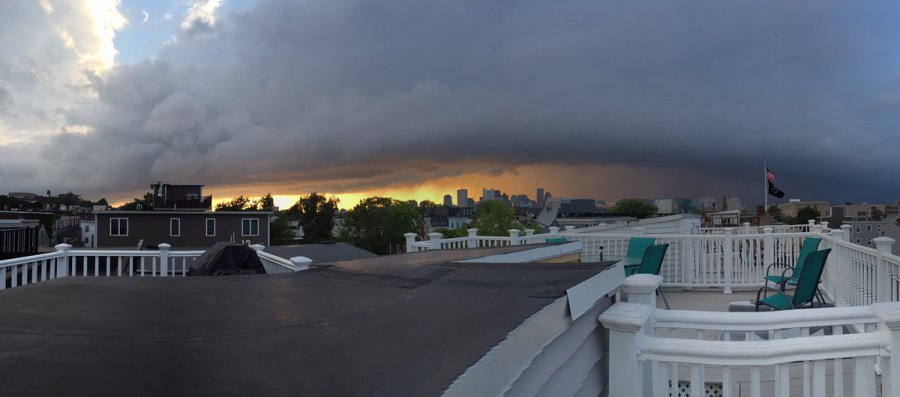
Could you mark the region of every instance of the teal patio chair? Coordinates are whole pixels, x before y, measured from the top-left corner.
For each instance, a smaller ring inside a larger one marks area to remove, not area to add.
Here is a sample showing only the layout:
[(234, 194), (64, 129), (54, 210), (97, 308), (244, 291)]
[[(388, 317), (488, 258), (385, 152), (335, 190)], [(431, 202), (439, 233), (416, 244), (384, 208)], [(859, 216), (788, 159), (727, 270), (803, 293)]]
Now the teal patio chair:
[[(831, 249), (824, 249), (808, 254), (797, 278), (797, 286), (792, 296), (779, 289), (766, 286), (760, 289), (757, 294), (757, 298), (755, 308), (758, 312), (760, 306), (769, 306), (776, 310), (788, 310), (800, 308), (807, 304), (811, 305), (816, 296), (817, 290), (826, 261)], [(772, 296), (767, 296), (769, 291), (775, 292)]]
[[(662, 244), (658, 245), (652, 245), (645, 249), (642, 259), (635, 273), (631, 274), (648, 274), (659, 275), (662, 263), (669, 244)], [(663, 299), (664, 302), (667, 309), (669, 309), (669, 305), (666, 297), (661, 287), (657, 289), (657, 291)]]
[[(765, 279), (766, 283), (771, 282), (780, 285), (783, 292), (786, 284), (793, 285), (797, 285), (797, 280), (801, 272), (805, 262), (806, 256), (818, 250), (818, 247), (822, 239), (817, 237), (806, 237), (803, 242), (795, 266), (784, 264), (775, 263), (771, 264), (767, 267)], [(780, 275), (772, 273), (773, 268), (784, 268)]]
[(634, 237), (629, 240), (629, 242), (625, 260), (625, 270), (626, 276), (636, 273), (640, 267), (646, 250), (655, 243), (655, 238)]

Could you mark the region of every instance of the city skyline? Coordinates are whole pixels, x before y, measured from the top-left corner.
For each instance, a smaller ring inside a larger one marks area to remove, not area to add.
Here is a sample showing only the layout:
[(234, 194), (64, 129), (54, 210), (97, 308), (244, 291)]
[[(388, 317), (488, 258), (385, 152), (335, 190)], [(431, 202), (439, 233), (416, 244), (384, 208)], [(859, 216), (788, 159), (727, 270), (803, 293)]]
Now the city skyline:
[(118, 201), (130, 199), (155, 180), (203, 183), (218, 197), (265, 192), (281, 195), (318, 191), (350, 198), (376, 194), (398, 197), (422, 196), (437, 201), (461, 187), (495, 186), (507, 192), (530, 193), (535, 181), (564, 196), (601, 198), (731, 195), (751, 203), (764, 201), (763, 162), (779, 174), (779, 186), (790, 198), (886, 202), (900, 196), (900, 170), (890, 165), (900, 152), (894, 129), (900, 104), (898, 59), (883, 50), (897, 46), (899, 4), (796, 3), (764, 2), (730, 5), (713, 2), (659, 6), (629, 3), (570, 1), (550, 5), (531, 1), (421, 5), (372, 0), (330, 1), (174, 0), (36, 1), (12, 0), (0, 3), (0, 179), (8, 191), (70, 190)]

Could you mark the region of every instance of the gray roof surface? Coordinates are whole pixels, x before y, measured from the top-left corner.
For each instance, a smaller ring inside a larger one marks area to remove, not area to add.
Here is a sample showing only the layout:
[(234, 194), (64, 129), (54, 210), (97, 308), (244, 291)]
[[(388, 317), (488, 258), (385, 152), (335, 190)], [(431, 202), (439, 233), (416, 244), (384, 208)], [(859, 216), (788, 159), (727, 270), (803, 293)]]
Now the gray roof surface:
[(313, 260), (315, 262), (328, 262), (377, 257), (378, 255), (344, 242), (339, 242), (331, 244), (314, 244), (269, 246), (264, 251), (283, 258), (287, 259), (298, 256), (303, 256)]
[(271, 275), (181, 278), (106, 278), (68, 277), (0, 292), (0, 367), (0, 381), (6, 394), (33, 395), (437, 395), (528, 317), (565, 294), (566, 289), (608, 268), (609, 264), (460, 264), (447, 261), (522, 250), (516, 246), (499, 249), (426, 252), (333, 263), (305, 272)]

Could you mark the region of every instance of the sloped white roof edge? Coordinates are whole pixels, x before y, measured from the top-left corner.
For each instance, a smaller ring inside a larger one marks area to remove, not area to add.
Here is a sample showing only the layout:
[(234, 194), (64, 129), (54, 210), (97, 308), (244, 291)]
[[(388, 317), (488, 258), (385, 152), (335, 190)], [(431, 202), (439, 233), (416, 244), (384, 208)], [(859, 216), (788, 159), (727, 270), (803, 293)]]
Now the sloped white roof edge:
[(524, 263), (535, 262), (573, 254), (579, 252), (583, 249), (583, 243), (580, 241), (576, 241), (558, 245), (540, 247), (529, 250), (488, 256), (480, 258), (458, 261), (458, 263)]
[[(565, 296), (557, 299), (528, 318), (461, 375), (444, 391), (443, 396), (502, 395), (506, 393), (545, 348), (569, 329), (582, 316), (590, 312), (601, 299), (615, 292), (624, 282), (624, 269), (621, 262), (568, 289)], [(487, 263), (485, 259), (492, 258), (490, 263), (525, 263), (573, 253), (581, 249), (581, 242), (549, 247), (542, 247), (527, 251), (463, 261), (462, 262)], [(511, 261), (525, 258), (536, 258), (529, 260)], [(596, 324), (595, 320), (589, 318), (585, 320)], [(526, 253), (537, 251), (527, 255), (513, 255)], [(547, 256), (555, 251), (556, 255)]]

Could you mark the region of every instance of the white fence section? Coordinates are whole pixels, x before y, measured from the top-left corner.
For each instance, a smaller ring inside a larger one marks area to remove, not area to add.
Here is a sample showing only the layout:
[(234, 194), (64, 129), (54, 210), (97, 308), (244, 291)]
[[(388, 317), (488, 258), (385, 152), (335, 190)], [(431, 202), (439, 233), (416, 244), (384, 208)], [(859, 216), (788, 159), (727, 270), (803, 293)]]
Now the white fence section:
[(609, 331), (610, 357), (616, 357), (616, 363), (609, 368), (609, 378), (618, 380), (609, 384), (611, 396), (643, 396), (684, 395), (679, 390), (686, 390), (691, 396), (704, 396), (711, 389), (714, 395), (730, 396), (743, 395), (808, 396), (841, 395), (876, 396), (876, 358), (882, 371), (882, 393), (886, 396), (900, 396), (900, 365), (893, 362), (891, 352), (900, 347), (900, 302), (880, 303), (868, 306), (778, 312), (734, 313), (660, 310), (646, 304), (619, 302), (602, 314), (598, 319)]
[[(404, 234), (406, 241), (406, 249), (408, 253), (430, 250), (445, 249), (465, 249), (499, 247), (514, 245), (521, 245), (543, 243), (547, 238), (560, 237), (558, 227), (550, 227), (550, 233), (535, 235), (533, 229), (526, 229), (523, 231), (516, 229), (509, 230), (509, 236), (485, 236), (477, 235), (477, 228), (468, 229), (468, 236), (455, 238), (443, 238), (443, 234), (439, 233), (428, 233), (429, 239), (422, 241), (416, 241), (416, 233), (408, 233)], [(520, 234), (524, 231), (524, 235)]]
[(720, 227), (700, 228), (700, 233), (706, 235), (739, 234), (762, 234), (765, 228), (771, 228), (774, 233), (804, 233), (811, 232), (814, 225), (814, 221), (810, 221), (810, 224), (787, 225), (750, 226), (750, 223), (745, 223), (741, 226), (727, 227)]
[(890, 254), (892, 239), (882, 237), (873, 239), (879, 249), (872, 249), (849, 242), (849, 226), (830, 231), (825, 223), (818, 225), (791, 225), (780, 228), (789, 232), (776, 233), (771, 227), (764, 227), (761, 234), (747, 233), (754, 230), (747, 225), (743, 228), (722, 228), (721, 233), (694, 235), (646, 235), (640, 227), (632, 234), (611, 234), (579, 233), (569, 230), (561, 233), (559, 228), (551, 227), (549, 233), (534, 234), (532, 230), (525, 230), (522, 236), (518, 230), (510, 230), (510, 236), (479, 236), (476, 229), (470, 229), (467, 237), (444, 239), (440, 233), (431, 233), (428, 240), (415, 242), (416, 234), (406, 234), (408, 253), (436, 249), (463, 249), (544, 243), (548, 239), (564, 238), (568, 241), (579, 241), (583, 243), (582, 259), (586, 261), (617, 260), (625, 257), (630, 239), (638, 236), (655, 238), (657, 244), (668, 243), (669, 247), (660, 272), (665, 287), (695, 288), (718, 288), (729, 294), (735, 289), (751, 289), (763, 286), (767, 268), (774, 263), (795, 265), (803, 240), (807, 237), (814, 236), (823, 238), (820, 248), (833, 248), (823, 275), (822, 291), (838, 306), (868, 305), (877, 302), (900, 301), (900, 257)]
[[(158, 250), (72, 250), (71, 245), (61, 244), (56, 246), (56, 252), (0, 261), (0, 289), (12, 288), (68, 276), (105, 277), (163, 277), (186, 276), (191, 263), (196, 258), (202, 255), (204, 251), (172, 251), (170, 244), (160, 244)], [(299, 257), (287, 260), (262, 251), (263, 246), (257, 244), (254, 248), (268, 273), (281, 273), (305, 270), (311, 261), (305, 258)]]

